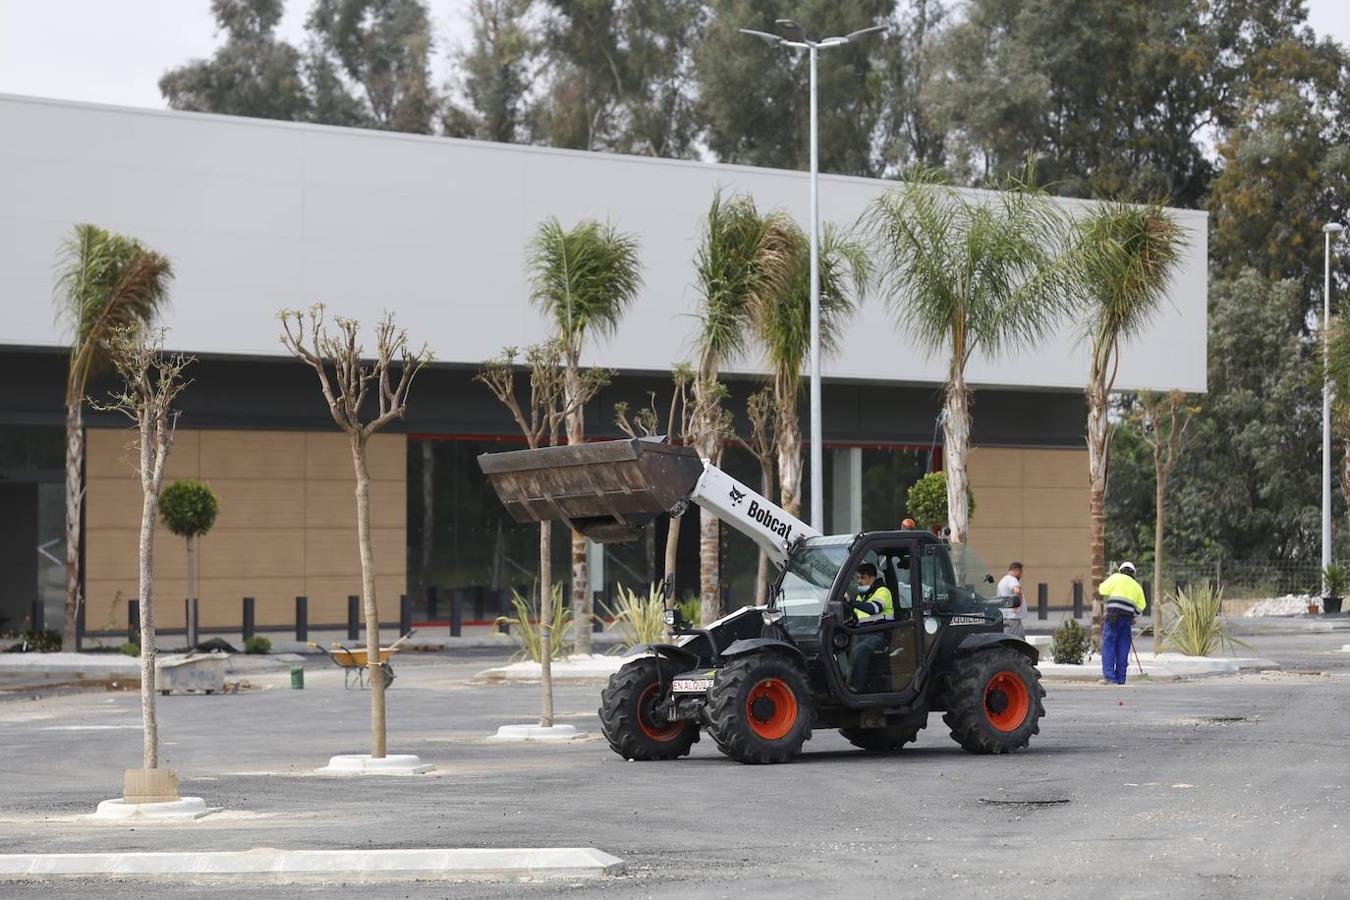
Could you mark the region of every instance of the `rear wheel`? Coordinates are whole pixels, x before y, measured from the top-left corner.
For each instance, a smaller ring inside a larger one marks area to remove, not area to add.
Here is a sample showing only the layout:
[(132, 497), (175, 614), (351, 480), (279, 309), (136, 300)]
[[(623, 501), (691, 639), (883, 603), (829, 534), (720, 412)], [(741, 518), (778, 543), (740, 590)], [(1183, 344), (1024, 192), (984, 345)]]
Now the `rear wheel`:
[(787, 762), (800, 752), (801, 745), (809, 738), (816, 708), (805, 675), (797, 664), (779, 654), (763, 654), (733, 661), (718, 672), (712, 692), (709, 731), (724, 754), (742, 763), (767, 764)]
[(956, 662), (947, 697), (947, 711), (943, 718), (951, 731), (951, 736), (967, 751), (977, 753), (1007, 753), (1027, 746), (1032, 735), (1039, 732), (1039, 718), (1045, 714), (1042, 699), (1045, 695), (1037, 669), (1020, 653), (1007, 647), (996, 647), (960, 657)]
[(612, 675), (603, 693), (599, 714), (602, 730), (612, 749), (628, 760), (668, 760), (687, 755), (699, 736), (697, 724), (687, 721), (666, 722), (655, 714), (656, 706), (665, 699), (665, 693), (677, 671), (674, 663), (659, 657), (644, 657), (629, 663)]
[(892, 752), (900, 750), (904, 745), (915, 741), (919, 731), (926, 727), (926, 717), (919, 719), (913, 719), (880, 727), (841, 728), (839, 733), (851, 743), (864, 750), (882, 752)]

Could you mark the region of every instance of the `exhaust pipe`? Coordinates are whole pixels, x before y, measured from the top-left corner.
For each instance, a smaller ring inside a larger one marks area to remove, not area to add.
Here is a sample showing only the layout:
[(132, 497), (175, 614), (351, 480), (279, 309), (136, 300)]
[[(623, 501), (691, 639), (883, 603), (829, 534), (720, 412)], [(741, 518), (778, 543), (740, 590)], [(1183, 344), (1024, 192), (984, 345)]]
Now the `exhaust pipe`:
[(659, 438), (643, 438), (483, 454), (478, 457), (479, 466), (516, 523), (562, 521), (574, 530), (600, 543), (637, 541), (645, 524), (685, 502), (704, 473), (704, 464), (694, 448), (671, 446)]

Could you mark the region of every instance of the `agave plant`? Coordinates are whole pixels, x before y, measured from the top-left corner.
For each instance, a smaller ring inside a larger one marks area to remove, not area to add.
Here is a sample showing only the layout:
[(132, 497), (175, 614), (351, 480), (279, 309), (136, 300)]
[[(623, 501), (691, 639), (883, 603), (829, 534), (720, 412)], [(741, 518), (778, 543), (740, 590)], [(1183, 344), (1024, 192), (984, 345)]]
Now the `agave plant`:
[[(541, 662), (543, 645), (538, 606), (533, 599), (533, 591), (529, 599), (513, 589), (511, 602), (516, 615), (498, 617), (495, 622), (499, 627), (504, 624), (510, 627), (521, 645), (513, 659)], [(562, 584), (554, 584), (551, 601), (552, 618), (550, 659), (559, 659), (565, 657), (570, 646), (566, 641), (567, 631), (573, 620), (572, 610), (562, 604)]]
[(613, 621), (612, 628), (619, 638), (615, 651), (622, 651), (639, 644), (655, 643), (663, 640), (665, 635), (664, 613), (665, 609), (663, 586), (658, 582), (649, 587), (648, 595), (642, 596), (620, 584), (617, 589), (616, 605), (606, 608)]
[(1238, 647), (1248, 650), (1253, 649), (1251, 645), (1228, 634), (1225, 620), (1221, 617), (1222, 589), (1205, 584), (1188, 590), (1180, 587), (1166, 598), (1169, 622), (1164, 631), (1164, 646), (1184, 655), (1207, 657), (1226, 647), (1231, 652)]

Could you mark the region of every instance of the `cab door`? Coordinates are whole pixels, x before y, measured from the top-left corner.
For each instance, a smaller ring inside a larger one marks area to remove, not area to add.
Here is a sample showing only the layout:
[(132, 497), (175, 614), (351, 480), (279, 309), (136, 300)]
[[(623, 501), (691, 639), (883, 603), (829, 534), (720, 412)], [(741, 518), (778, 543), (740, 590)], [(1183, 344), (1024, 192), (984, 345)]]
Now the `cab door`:
[[(842, 618), (832, 639), (835, 655), (834, 673), (844, 693), (859, 700), (872, 700), (879, 704), (894, 703), (900, 695), (911, 693), (922, 667), (923, 651), (922, 633), (915, 610), (919, 572), (914, 543), (907, 541), (883, 541), (869, 543), (853, 561), (854, 573), (861, 563), (871, 563), (891, 595), (893, 615), (858, 621), (846, 604), (842, 611)], [(850, 600), (858, 595), (856, 577), (846, 592)]]

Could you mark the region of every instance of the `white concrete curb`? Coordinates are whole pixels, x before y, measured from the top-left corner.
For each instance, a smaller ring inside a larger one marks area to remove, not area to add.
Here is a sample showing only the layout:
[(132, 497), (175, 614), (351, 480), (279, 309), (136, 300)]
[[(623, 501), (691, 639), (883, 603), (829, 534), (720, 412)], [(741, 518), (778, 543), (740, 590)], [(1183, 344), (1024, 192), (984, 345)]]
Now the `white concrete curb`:
[[(553, 661), (551, 665), (551, 676), (554, 681), (604, 681), (634, 658), (616, 655), (593, 654), (589, 656), (577, 655)], [(485, 670), (476, 674), (475, 679), (496, 682), (538, 682), (540, 678), (540, 664), (530, 661), (522, 661)]]
[[(1173, 681), (1183, 677), (1204, 677), (1250, 671), (1278, 670), (1279, 664), (1267, 659), (1252, 657), (1194, 657), (1166, 652), (1155, 657), (1152, 653), (1140, 653), (1138, 662), (1131, 653), (1128, 678), (1139, 678), (1138, 663), (1142, 662), (1145, 674), (1153, 681)], [(1094, 682), (1102, 678), (1100, 657), (1094, 657), (1092, 661), (1081, 665), (1056, 664), (1044, 657), (1037, 666), (1046, 680)]]
[(1346, 644), (1341, 647), (1341, 652), (1345, 652), (1350, 653), (1350, 644)]
[(425, 774), (433, 771), (435, 767), (429, 764), (424, 764), (416, 754), (395, 754), (376, 759), (367, 754), (354, 755), (339, 755), (331, 757), (327, 766), (316, 769), (315, 774), (352, 776), (361, 775), (395, 775), (400, 776)]
[(131, 803), (121, 798), (111, 799), (100, 802), (95, 812), (83, 818), (93, 821), (122, 823), (133, 822), (191, 822), (215, 812), (219, 812), (222, 807), (208, 807), (201, 797), (183, 797), (175, 801), (144, 803)]
[(521, 725), (505, 725), (500, 727), (495, 735), (489, 736), (486, 740), (493, 742), (567, 742), (587, 738), (587, 733), (578, 731), (574, 726), (565, 724), (545, 727), (534, 724), (523, 724)]
[(262, 849), (240, 852), (109, 853), (0, 855), (0, 880), (68, 878), (153, 878), (183, 881), (247, 881), (277, 883), (355, 881), (378, 882), (417, 879), (464, 880), (496, 880), (597, 879), (623, 873), (625, 861), (593, 848), (527, 848), (523, 849), (423, 849), (292, 851)]

